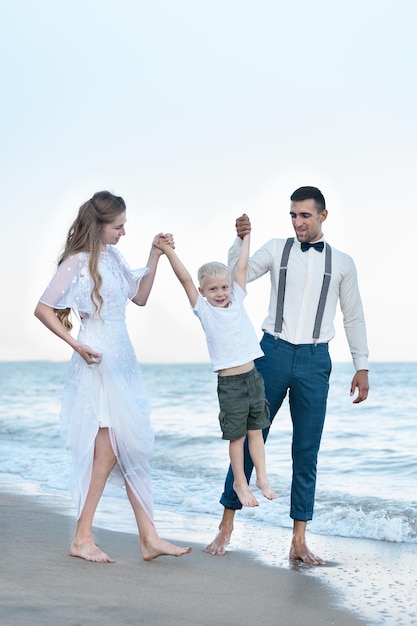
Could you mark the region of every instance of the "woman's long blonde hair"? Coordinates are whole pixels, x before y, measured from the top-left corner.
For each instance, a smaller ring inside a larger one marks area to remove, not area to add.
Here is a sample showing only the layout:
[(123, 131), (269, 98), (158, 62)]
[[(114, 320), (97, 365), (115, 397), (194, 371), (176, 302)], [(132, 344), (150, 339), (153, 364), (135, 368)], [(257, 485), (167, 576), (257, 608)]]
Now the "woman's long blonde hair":
[[(89, 272), (93, 281), (93, 287), (91, 293), (91, 297), (96, 313), (100, 314), (103, 302), (100, 290), (102, 283), (102, 278), (98, 270), (101, 247), (100, 231), (102, 226), (112, 223), (118, 216), (126, 210), (126, 206), (122, 197), (118, 197), (107, 191), (102, 191), (94, 194), (92, 198), (83, 204), (80, 208), (77, 216), (69, 230), (63, 251), (58, 260), (58, 267), (67, 257), (80, 252), (89, 252)], [(71, 310), (67, 309), (55, 310), (57, 316), (66, 329), (71, 330), (72, 324), (69, 318)]]

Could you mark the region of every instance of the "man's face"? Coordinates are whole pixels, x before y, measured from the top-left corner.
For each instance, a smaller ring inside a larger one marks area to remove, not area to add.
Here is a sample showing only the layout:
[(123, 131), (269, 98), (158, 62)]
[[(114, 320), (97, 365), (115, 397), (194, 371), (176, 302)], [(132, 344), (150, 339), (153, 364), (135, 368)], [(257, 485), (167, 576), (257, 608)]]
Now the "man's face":
[(327, 210), (325, 209), (320, 212), (317, 209), (315, 201), (311, 199), (300, 201), (291, 202), (291, 207), (290, 214), (298, 242), (314, 242), (322, 238), (322, 224), (327, 217)]

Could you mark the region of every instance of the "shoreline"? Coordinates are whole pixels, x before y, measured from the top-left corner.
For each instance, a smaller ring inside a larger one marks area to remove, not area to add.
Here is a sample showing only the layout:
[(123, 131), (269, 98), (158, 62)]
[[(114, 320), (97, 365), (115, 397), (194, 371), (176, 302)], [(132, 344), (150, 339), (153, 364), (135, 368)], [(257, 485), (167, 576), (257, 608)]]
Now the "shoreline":
[[(269, 566), (251, 557), (250, 553), (233, 549), (224, 557), (214, 557), (204, 552), (204, 544), (190, 542), (194, 552), (181, 558), (163, 557), (147, 563), (141, 559), (137, 535), (95, 528), (95, 537), (98, 544), (117, 561), (113, 564), (97, 564), (70, 557), (68, 553), (75, 519), (38, 504), (34, 497), (0, 492), (1, 516), (2, 574), (0, 615), (2, 626), (51, 626), (70, 624), (94, 625), (135, 624), (182, 626), (186, 624), (204, 626), (215, 624), (230, 626), (275, 625), (279, 622), (286, 626), (296, 626), (306, 623), (316, 626), (353, 626), (373, 623), (341, 606), (339, 595), (327, 585), (306, 574), (309, 570), (304, 568), (296, 569)], [(187, 545), (175, 538), (169, 540)]]

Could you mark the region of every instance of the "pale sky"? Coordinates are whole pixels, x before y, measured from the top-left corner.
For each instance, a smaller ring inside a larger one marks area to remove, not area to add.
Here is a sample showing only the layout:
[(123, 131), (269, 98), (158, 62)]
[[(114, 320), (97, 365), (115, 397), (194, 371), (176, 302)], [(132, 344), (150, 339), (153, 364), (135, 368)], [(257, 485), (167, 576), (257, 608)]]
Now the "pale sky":
[[(54, 272), (54, 263), (80, 205), (96, 191), (106, 189), (124, 197), (127, 204), (127, 235), (118, 246), (133, 268), (145, 266), (154, 233), (174, 232), (178, 253), (194, 276), (199, 266), (209, 260), (225, 261), (234, 237), (234, 219), (245, 211), (252, 219), (252, 251), (271, 238), (292, 236), (289, 196), (300, 185), (316, 185), (325, 193), (329, 214), (323, 230), (328, 242), (355, 258), (366, 316), (371, 361), (417, 361), (417, 344), (412, 304), (415, 300), (415, 260), (417, 144), (416, 118), (417, 3), (413, 0), (94, 0), (0, 0), (0, 28), (1, 222), (2, 226), (0, 360), (69, 360), (72, 350), (33, 318), (33, 308)], [(162, 258), (151, 297), (146, 308), (128, 307), (128, 327), (140, 362), (208, 362), (204, 333), (166, 259)], [(248, 285), (247, 309), (260, 336), (269, 298), (269, 278)], [(339, 316), (331, 351), (333, 361), (349, 361), (350, 355)]]

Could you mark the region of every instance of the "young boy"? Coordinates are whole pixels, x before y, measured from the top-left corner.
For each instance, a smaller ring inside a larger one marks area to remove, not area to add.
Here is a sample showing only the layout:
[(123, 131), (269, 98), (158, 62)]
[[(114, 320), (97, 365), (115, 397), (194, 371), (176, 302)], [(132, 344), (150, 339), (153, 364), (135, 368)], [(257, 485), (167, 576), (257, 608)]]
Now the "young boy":
[(167, 256), (176, 275), (184, 288), (194, 312), (199, 318), (205, 332), (212, 368), (218, 375), (219, 420), (224, 439), (230, 441), (229, 454), (234, 476), (233, 487), (242, 505), (248, 507), (258, 506), (258, 501), (250, 489), (244, 473), (243, 452), (244, 439), (247, 434), (250, 454), (256, 470), (256, 485), (267, 499), (274, 500), (277, 496), (270, 486), (266, 473), (264, 443), (261, 430), (270, 426), (269, 411), (265, 396), (264, 383), (254, 364), (254, 359), (263, 355), (256, 334), (243, 305), (243, 300), (246, 295), (246, 271), (249, 257), (250, 235), (244, 236), (233, 284), (229, 269), (221, 263), (214, 262), (203, 265), (198, 272), (199, 289), (195, 286), (191, 277), (172, 247), (161, 240), (157, 245)]

